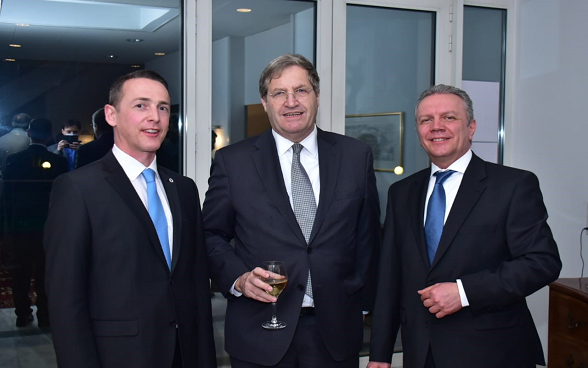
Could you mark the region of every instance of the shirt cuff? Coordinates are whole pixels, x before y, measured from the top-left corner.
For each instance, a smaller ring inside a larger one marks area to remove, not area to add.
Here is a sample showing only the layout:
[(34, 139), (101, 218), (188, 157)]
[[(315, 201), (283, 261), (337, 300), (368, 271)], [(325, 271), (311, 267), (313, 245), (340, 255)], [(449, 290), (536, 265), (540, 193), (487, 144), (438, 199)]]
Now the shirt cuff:
[(469, 306), (469, 302), (466, 295), (465, 291), (463, 287), (461, 279), (457, 279), (456, 281), (458, 286), (458, 289), (462, 306), (463, 307), (467, 307)]
[(238, 279), (236, 279), (229, 291), (230, 293), (236, 297), (239, 297), (243, 295), (243, 294), (235, 289), (235, 285)]

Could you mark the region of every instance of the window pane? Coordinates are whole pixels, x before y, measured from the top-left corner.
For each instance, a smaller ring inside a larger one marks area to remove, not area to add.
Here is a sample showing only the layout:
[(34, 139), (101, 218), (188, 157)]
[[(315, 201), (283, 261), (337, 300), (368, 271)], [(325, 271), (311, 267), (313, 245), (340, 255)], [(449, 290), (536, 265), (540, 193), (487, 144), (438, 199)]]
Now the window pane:
[(261, 104), (258, 89), (259, 76), (268, 63), (276, 57), (286, 53), (296, 53), (301, 54), (310, 60), (315, 62), (316, 1), (266, 0), (244, 1), (238, 2), (239, 7), (251, 9), (251, 12), (238, 12), (234, 4), (225, 0), (213, 0), (213, 25), (212, 126), (217, 135), (215, 149), (258, 134), (271, 127)]
[[(107, 103), (110, 85), (118, 77), (135, 70), (151, 68), (168, 80), (173, 116), (170, 131), (158, 155), (158, 162), (176, 171), (181, 167), (181, 125), (182, 78), (181, 74), (182, 4), (180, 0), (108, 1), (101, 0), (89, 1), (5, 0), (1, 2), (0, 25), (0, 137), (0, 162), (2, 177), (0, 185), (0, 341), (1, 351), (0, 366), (12, 367), (21, 366), (56, 366), (49, 329), (41, 329), (43, 311), (38, 311), (35, 304), (42, 305), (42, 298), (36, 284), (41, 282), (42, 230), (46, 214), (53, 175), (34, 176), (28, 164), (23, 164), (8, 172), (7, 161), (14, 162), (8, 155), (29, 149), (29, 140), (26, 134), (28, 123), (12, 125), (13, 117), (23, 112), (33, 119), (44, 118), (52, 122), (51, 144), (61, 141), (62, 125), (71, 120), (81, 123), (77, 139), (86, 144), (94, 139), (92, 114)], [(33, 322), (28, 322), (27, 315), (19, 321), (25, 327), (18, 327), (13, 298), (13, 285), (16, 274), (23, 274), (27, 278), (19, 289), (24, 291), (24, 314), (28, 313), (28, 293), (33, 303)], [(47, 173), (57, 169), (47, 160), (38, 163)], [(77, 155), (71, 154), (73, 170), (77, 162)], [(28, 278), (31, 273), (29, 267), (33, 268), (32, 283)]]
[(477, 123), (477, 127), (472, 144), (472, 148), (479, 156), (488, 161), (502, 163), (504, 96), (506, 33), (506, 10), (471, 6), (464, 6), (464, 37), (462, 73), (463, 78), (462, 87), (471, 97), (475, 107), (475, 116)]
[[(415, 172), (428, 166), (429, 162), (426, 154), (419, 145), (414, 126), (414, 106), (420, 93), (434, 83), (435, 13), (429, 12), (365, 6), (347, 5), (346, 105), (346, 135), (353, 136), (371, 145), (374, 153), (375, 167), (383, 222), (386, 207), (387, 191), (391, 184)], [(397, 167), (403, 167), (401, 175), (392, 172)], [(404, 130), (400, 131), (400, 122), (403, 118)]]

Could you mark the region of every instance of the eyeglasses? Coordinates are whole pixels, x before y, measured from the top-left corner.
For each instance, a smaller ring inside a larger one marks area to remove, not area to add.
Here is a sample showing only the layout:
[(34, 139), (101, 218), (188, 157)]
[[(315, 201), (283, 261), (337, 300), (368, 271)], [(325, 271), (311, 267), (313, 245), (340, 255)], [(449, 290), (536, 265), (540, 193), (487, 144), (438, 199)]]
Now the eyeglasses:
[(279, 90), (273, 93), (268, 95), (274, 100), (281, 103), (285, 102), (291, 93), (297, 101), (302, 102), (308, 99), (309, 96), (313, 89), (298, 88), (291, 92), (287, 92), (283, 90)]

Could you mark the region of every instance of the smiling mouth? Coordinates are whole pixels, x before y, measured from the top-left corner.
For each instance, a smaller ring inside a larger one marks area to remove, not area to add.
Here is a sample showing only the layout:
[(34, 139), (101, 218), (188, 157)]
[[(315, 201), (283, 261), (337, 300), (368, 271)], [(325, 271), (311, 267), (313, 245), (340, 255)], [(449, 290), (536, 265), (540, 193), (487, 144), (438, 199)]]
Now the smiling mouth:
[(144, 131), (151, 134), (155, 134), (159, 132), (159, 130), (155, 129), (145, 129)]
[(439, 142), (447, 140), (447, 138), (435, 138), (431, 140), (434, 142)]
[(294, 117), (301, 116), (302, 114), (302, 112), (295, 112), (293, 113), (288, 113), (284, 114), (284, 116), (289, 117)]

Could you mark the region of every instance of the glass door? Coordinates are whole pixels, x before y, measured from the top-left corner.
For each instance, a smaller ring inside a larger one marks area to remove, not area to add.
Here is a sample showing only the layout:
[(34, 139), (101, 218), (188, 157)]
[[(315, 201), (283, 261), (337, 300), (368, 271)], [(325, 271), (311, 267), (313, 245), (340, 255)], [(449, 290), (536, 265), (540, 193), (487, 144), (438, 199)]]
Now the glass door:
[(455, 78), (452, 67), (455, 56), (453, 43), (454, 23), (452, 17), (453, 6), (450, 1), (413, 1), (409, 2), (395, 1), (381, 1), (376, 4), (369, 1), (348, 1), (344, 4), (334, 4), (333, 75), (343, 75), (344, 79), (333, 77), (332, 130), (354, 137), (371, 145), (374, 155), (374, 165), (380, 198), (381, 218), (382, 224), (385, 216), (387, 192), (390, 185), (428, 166), (429, 160), (424, 150), (420, 147), (414, 126), (414, 105), (421, 92), (435, 83), (452, 83)]

